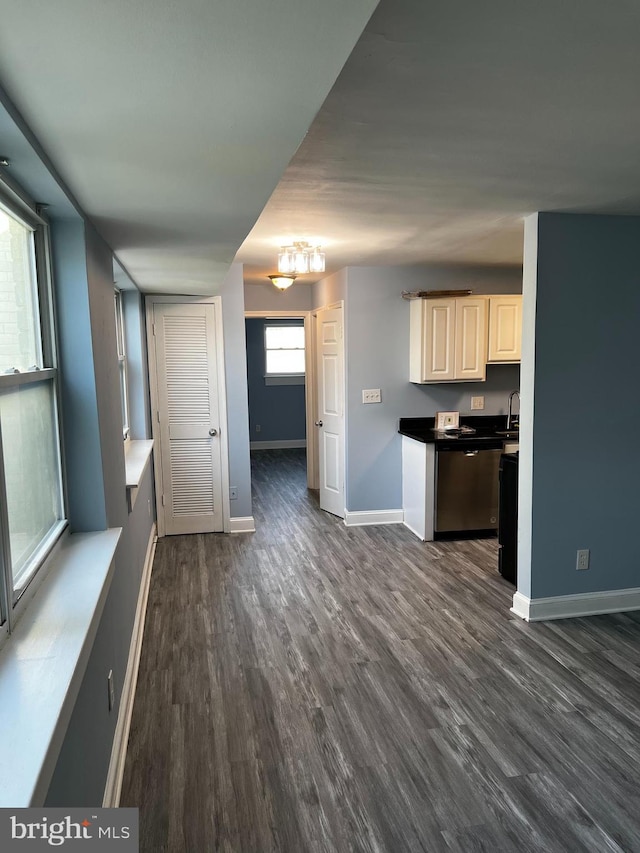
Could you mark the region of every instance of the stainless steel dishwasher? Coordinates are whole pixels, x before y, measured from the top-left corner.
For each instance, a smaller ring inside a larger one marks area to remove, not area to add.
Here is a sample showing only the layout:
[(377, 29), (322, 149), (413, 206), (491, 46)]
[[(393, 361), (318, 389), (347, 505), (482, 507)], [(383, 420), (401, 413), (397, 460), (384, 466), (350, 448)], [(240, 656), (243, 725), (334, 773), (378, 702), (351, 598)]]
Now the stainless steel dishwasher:
[(495, 441), (453, 443), (438, 446), (436, 450), (435, 533), (447, 533), (455, 531), (478, 531), (497, 530), (499, 511), (499, 466), (502, 449), (502, 441)]

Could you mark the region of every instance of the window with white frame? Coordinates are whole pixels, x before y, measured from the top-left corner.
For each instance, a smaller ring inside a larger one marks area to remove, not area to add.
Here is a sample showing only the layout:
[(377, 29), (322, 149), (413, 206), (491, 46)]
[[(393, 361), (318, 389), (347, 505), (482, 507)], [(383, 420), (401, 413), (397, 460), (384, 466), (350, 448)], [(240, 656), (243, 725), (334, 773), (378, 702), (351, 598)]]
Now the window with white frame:
[(122, 294), (120, 290), (115, 289), (114, 295), (116, 330), (117, 353), (119, 365), (120, 391), (122, 415), (123, 437), (126, 442), (130, 434), (129, 415), (128, 392), (127, 366), (126, 347), (124, 325), (124, 312)]
[(271, 379), (278, 379), (297, 378), (299, 382), (304, 382), (305, 366), (305, 332), (303, 322), (283, 324), (265, 324), (265, 378), (267, 382)]
[(0, 562), (3, 574), (3, 620), (5, 620), (35, 574), (65, 526), (58, 410), (57, 376), (49, 270), (48, 228), (40, 217), (17, 204), (0, 199)]

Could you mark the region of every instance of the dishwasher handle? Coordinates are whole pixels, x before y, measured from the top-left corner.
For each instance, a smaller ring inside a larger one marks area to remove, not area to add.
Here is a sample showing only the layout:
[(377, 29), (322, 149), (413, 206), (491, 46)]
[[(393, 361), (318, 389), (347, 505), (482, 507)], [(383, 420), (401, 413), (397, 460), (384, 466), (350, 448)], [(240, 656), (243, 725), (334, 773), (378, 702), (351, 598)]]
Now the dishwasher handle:
[(477, 439), (473, 438), (458, 441), (454, 439), (447, 441), (443, 440), (436, 443), (436, 453), (447, 455), (451, 453), (458, 454), (456, 453), (464, 454), (470, 451), (477, 451), (482, 452), (486, 450), (502, 450), (504, 443), (504, 439), (497, 437), (493, 437), (486, 439)]

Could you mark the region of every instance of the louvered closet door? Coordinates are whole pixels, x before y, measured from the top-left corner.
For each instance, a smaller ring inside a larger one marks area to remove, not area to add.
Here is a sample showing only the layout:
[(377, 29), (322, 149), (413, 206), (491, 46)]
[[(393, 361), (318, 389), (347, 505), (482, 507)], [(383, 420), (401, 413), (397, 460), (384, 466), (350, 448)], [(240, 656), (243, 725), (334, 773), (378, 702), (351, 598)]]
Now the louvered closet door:
[(166, 535), (223, 531), (220, 430), (215, 338), (215, 304), (154, 304), (154, 322), (160, 429), (163, 494), (160, 501), (164, 514)]

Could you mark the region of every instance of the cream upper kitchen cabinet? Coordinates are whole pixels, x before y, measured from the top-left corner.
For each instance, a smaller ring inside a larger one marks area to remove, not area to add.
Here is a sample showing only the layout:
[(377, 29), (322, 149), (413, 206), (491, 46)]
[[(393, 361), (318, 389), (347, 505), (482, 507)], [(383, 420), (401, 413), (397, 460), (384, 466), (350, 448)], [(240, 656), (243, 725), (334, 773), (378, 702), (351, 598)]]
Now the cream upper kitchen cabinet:
[(488, 363), (521, 362), (522, 310), (522, 297), (519, 293), (508, 295), (497, 295), (489, 297), (489, 320)]
[(462, 298), (424, 299), (412, 300), (410, 309), (410, 381), (418, 383), (468, 381), (483, 381), (486, 377), (487, 343), (487, 297), (464, 297)]

